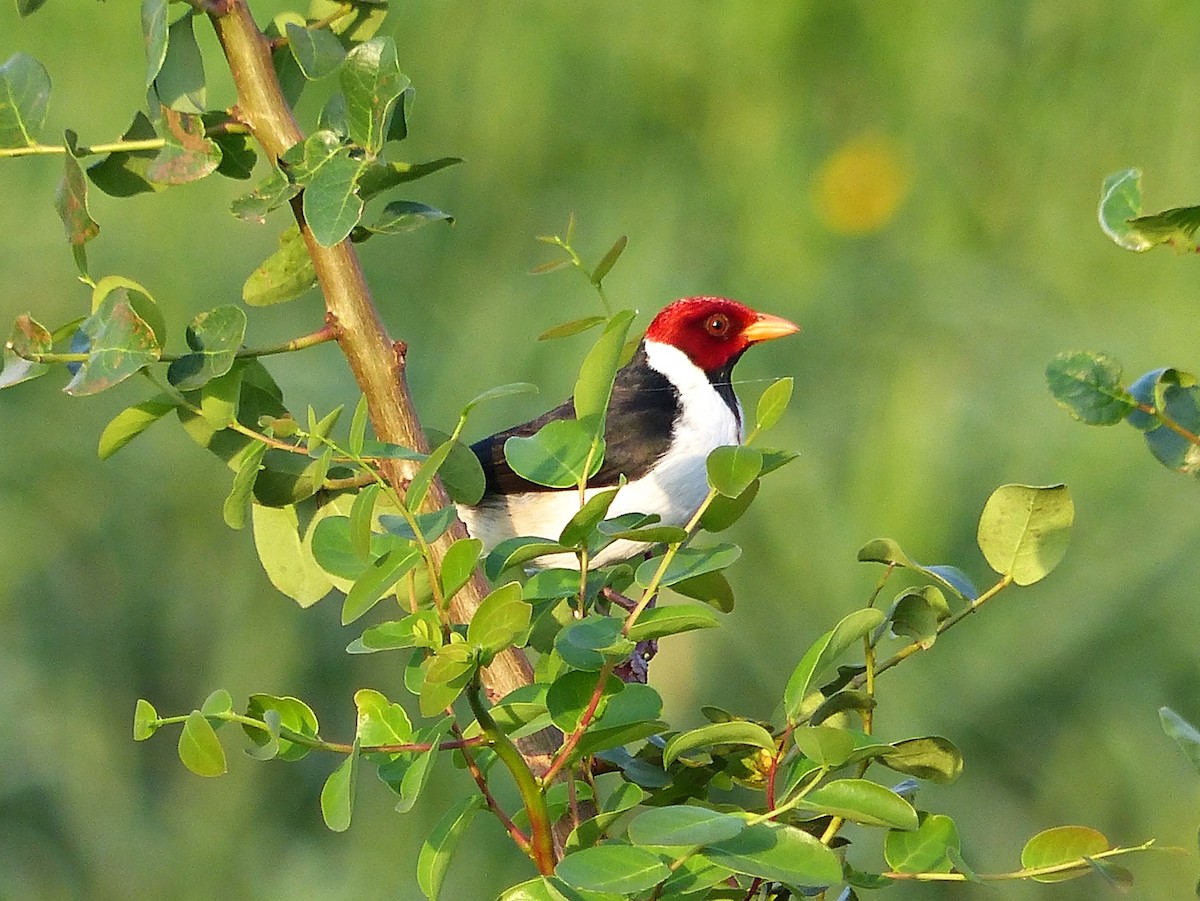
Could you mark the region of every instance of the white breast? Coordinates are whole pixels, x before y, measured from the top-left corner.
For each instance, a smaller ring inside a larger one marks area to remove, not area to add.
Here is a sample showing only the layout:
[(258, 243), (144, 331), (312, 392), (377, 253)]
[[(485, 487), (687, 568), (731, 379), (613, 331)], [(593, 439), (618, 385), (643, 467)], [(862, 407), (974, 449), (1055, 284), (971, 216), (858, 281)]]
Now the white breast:
[[(708, 454), (717, 447), (742, 442), (741, 407), (735, 415), (703, 372), (675, 347), (648, 339), (645, 347), (649, 364), (667, 378), (679, 392), (680, 412), (674, 423), (670, 448), (645, 475), (627, 484), (618, 493), (609, 510), (609, 517), (633, 512), (659, 515), (664, 525), (686, 526), (709, 492), (705, 465)], [(511, 495), (498, 502), (475, 507), (459, 507), (459, 513), (471, 535), (484, 542), (485, 552), (502, 541), (517, 535), (533, 535), (554, 540), (581, 506), (577, 491), (544, 491)], [(592, 567), (626, 559), (646, 549), (649, 545), (620, 540), (608, 546), (589, 562)], [(574, 555), (562, 554), (538, 558), (538, 566), (574, 568), (579, 565)], [(601, 489), (590, 489), (586, 493), (589, 498)]]

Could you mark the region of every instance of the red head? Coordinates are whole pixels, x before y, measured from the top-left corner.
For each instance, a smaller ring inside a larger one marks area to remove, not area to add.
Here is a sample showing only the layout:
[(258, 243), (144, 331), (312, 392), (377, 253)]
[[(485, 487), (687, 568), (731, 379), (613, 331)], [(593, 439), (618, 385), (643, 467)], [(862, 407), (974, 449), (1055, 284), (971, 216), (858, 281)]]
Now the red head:
[(685, 353), (691, 361), (707, 373), (715, 372), (732, 363), (752, 344), (788, 335), (798, 331), (799, 327), (787, 320), (767, 314), (759, 313), (738, 302), (723, 298), (702, 296), (681, 299), (670, 304), (654, 318), (646, 332), (646, 339), (671, 345)]

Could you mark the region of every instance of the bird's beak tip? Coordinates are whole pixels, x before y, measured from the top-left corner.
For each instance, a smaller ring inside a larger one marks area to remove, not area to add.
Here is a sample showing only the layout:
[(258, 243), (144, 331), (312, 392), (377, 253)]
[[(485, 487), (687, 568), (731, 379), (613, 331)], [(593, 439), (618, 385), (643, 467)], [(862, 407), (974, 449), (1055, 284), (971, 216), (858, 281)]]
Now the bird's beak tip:
[(752, 343), (783, 337), (800, 331), (800, 327), (787, 319), (769, 314), (759, 314), (758, 318), (746, 328), (744, 335)]

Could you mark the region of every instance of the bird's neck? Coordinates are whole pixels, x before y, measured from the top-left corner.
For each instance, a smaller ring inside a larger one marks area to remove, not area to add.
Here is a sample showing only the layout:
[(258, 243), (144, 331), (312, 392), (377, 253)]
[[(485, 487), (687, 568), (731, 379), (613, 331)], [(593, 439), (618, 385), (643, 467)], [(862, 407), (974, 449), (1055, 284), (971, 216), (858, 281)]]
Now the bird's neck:
[(741, 425), (741, 407), (732, 387), (731, 374), (738, 357), (732, 359), (720, 369), (708, 373), (699, 367), (683, 352), (672, 345), (646, 338), (642, 348), (649, 366), (667, 378), (679, 394), (681, 400), (689, 396), (699, 398), (711, 395), (714, 391)]

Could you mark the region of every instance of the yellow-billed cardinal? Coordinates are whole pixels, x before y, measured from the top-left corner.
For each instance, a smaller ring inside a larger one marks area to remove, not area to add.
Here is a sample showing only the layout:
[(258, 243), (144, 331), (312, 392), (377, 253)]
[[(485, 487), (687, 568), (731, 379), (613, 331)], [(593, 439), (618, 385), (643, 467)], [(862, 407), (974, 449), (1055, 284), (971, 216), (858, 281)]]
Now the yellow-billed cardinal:
[[(789, 320), (757, 312), (731, 299), (701, 296), (676, 300), (653, 319), (633, 357), (616, 375), (605, 426), (606, 451), (601, 469), (588, 481), (588, 494), (617, 484), (622, 474), (627, 480), (607, 512), (610, 517), (632, 512), (659, 515), (662, 524), (683, 526), (691, 519), (707, 494), (706, 457), (716, 447), (741, 443), (743, 436), (742, 409), (730, 383), (733, 366), (751, 345), (799, 331)], [(459, 513), (471, 535), (483, 541), (485, 552), (507, 538), (523, 535), (555, 539), (581, 505), (577, 489), (549, 489), (519, 477), (506, 462), (503, 449), (509, 437), (532, 435), (549, 421), (575, 416), (571, 399), (562, 405), (529, 422), (487, 437), (471, 446), (486, 474), (486, 493), (475, 506), (459, 505)], [(589, 568), (623, 560), (648, 548), (647, 544), (618, 539), (589, 560)], [(540, 557), (537, 566), (578, 568), (577, 557), (565, 553)]]

